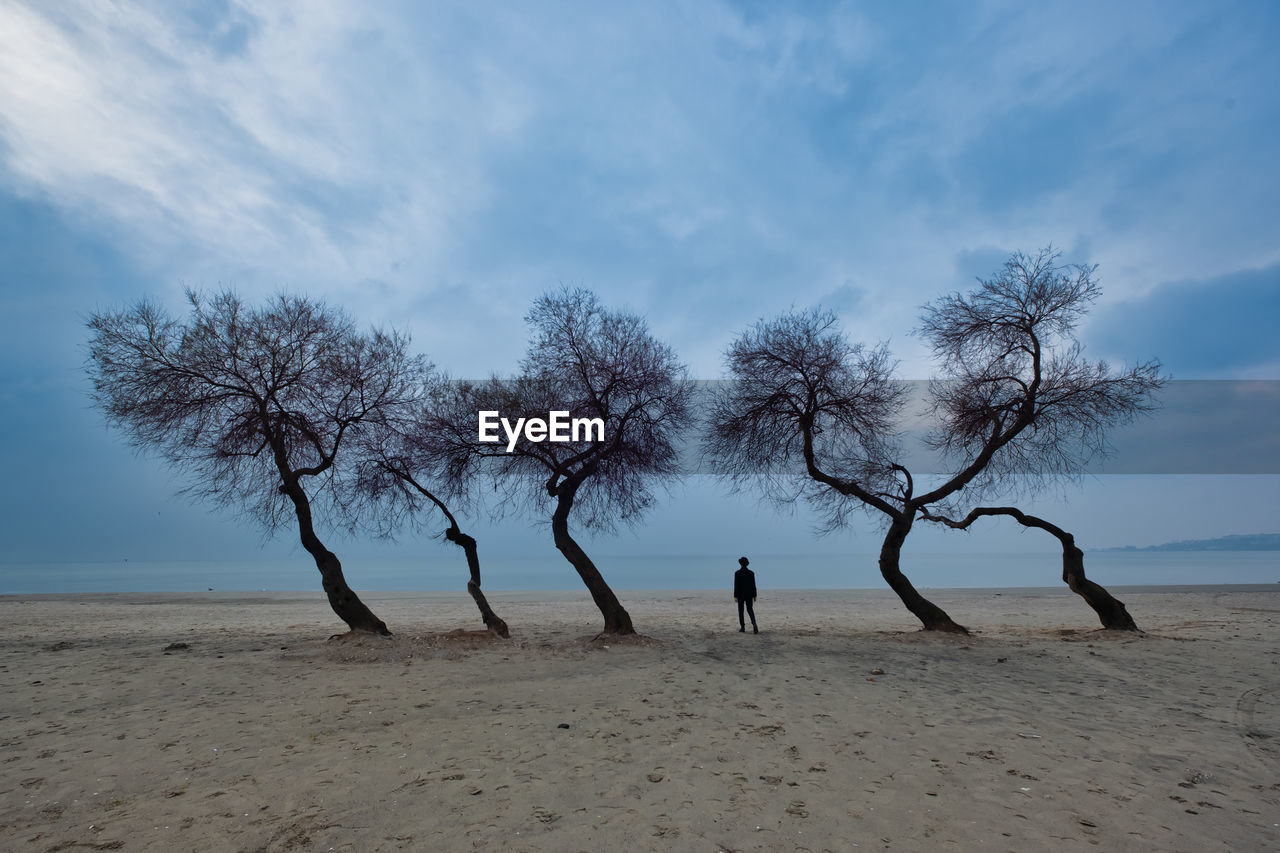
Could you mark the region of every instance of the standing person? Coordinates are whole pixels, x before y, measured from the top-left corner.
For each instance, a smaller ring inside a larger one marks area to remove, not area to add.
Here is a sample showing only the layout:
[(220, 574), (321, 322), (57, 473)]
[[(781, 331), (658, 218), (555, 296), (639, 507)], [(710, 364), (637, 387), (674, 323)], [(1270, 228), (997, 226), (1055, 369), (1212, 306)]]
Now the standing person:
[(753, 628), (753, 633), (759, 633), (754, 613), (753, 604), (757, 596), (757, 591), (754, 572), (747, 568), (749, 562), (746, 556), (739, 558), (740, 567), (734, 574), (734, 597), (738, 607), (738, 613), (740, 624), (740, 632), (745, 632), (744, 607), (746, 612), (750, 617)]

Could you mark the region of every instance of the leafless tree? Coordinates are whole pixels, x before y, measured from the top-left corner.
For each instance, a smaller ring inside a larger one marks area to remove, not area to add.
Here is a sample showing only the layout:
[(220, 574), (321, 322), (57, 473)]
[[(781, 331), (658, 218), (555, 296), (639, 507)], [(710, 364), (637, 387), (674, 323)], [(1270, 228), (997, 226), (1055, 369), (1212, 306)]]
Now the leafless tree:
[(1063, 580), (1095, 610), (1104, 627), (1136, 631), (1136, 625), (1122, 603), (1084, 575), (1083, 554), (1071, 534), (1051, 523), (1013, 507), (975, 507), (959, 523), (952, 518), (994, 492), (1009, 492), (1011, 484), (1041, 485), (1049, 477), (1077, 477), (1091, 461), (1108, 453), (1107, 431), (1154, 409), (1154, 396), (1164, 383), (1158, 362), (1152, 360), (1118, 372), (1105, 363), (1087, 361), (1073, 332), (1100, 293), (1095, 266), (1060, 265), (1059, 254), (1048, 248), (1031, 257), (1017, 252), (1006, 262), (1001, 272), (968, 294), (946, 296), (926, 308), (921, 329), (946, 371), (946, 380), (932, 385), (933, 409), (940, 425), (929, 438), (932, 446), (968, 470), (982, 466), (961, 482), (967, 501), (962, 505), (960, 489), (943, 486), (922, 503), (921, 518), (963, 528), (982, 516), (1006, 515), (1027, 527), (1041, 528), (1058, 538), (1063, 548)]
[[(678, 473), (678, 435), (691, 425), (690, 404), (693, 387), (671, 348), (654, 339), (640, 315), (606, 309), (590, 290), (567, 288), (538, 298), (526, 318), (532, 332), (528, 351), (514, 380), (494, 380), (464, 390), (470, 401), (454, 426), (451, 476), (470, 476), (475, 465), (487, 471), (515, 508), (538, 514), (550, 502), (552, 535), (556, 546), (582, 579), (603, 617), (605, 634), (635, 634), (630, 616), (587, 553), (569, 531), (571, 515), (586, 529), (607, 532), (638, 521), (655, 500), (655, 489)], [(532, 440), (523, 432), (508, 453), (504, 435), (500, 444), (478, 442), (477, 412), (494, 410), (514, 424), (519, 418), (547, 418), (551, 411), (567, 412), (568, 419), (600, 419), (603, 433), (582, 431), (574, 441)]]
[(88, 368), (96, 404), (139, 450), (152, 451), (192, 476), (189, 493), (238, 508), (274, 531), (287, 520), (291, 508), (303, 546), (314, 559), (332, 609), (352, 630), (389, 634), (388, 629), (347, 584), (339, 558), (323, 544), (315, 530), (313, 503), (342, 502), (354, 476), (344, 454), (352, 435), (393, 415), (415, 398), (423, 363), (407, 353), (407, 338), (379, 330), (362, 335), (342, 312), (304, 297), (278, 295), (262, 308), (248, 308), (236, 294), (226, 291), (207, 297), (189, 291), (190, 313), (185, 320), (174, 319), (154, 303), (144, 300), (128, 310), (93, 314), (88, 324), (91, 331)]
[[(789, 477), (791, 485), (767, 496), (791, 501), (802, 494), (823, 509), (825, 528), (839, 527), (856, 506), (884, 514), (889, 522), (878, 560), (882, 576), (927, 630), (966, 631), (914, 587), (899, 566), (902, 546), (917, 519), (939, 520), (956, 513), (962, 489), (970, 501), (1016, 482), (1035, 485), (1052, 475), (1077, 475), (1090, 460), (1107, 451), (1106, 430), (1151, 409), (1153, 393), (1163, 384), (1156, 361), (1119, 372), (1084, 359), (1073, 329), (1100, 292), (1091, 267), (1059, 265), (1059, 254), (1047, 248), (1033, 257), (1016, 253), (995, 276), (967, 294), (949, 295), (925, 307), (920, 333), (931, 344), (943, 375), (930, 383), (930, 408), (936, 425), (926, 438), (950, 473), (918, 493), (911, 472), (901, 463), (899, 423), (905, 400), (883, 347), (869, 351), (846, 342), (830, 312), (798, 313), (759, 323), (728, 348), (727, 360), (732, 382), (716, 404), (703, 449), (736, 483), (761, 482), (772, 490)], [(793, 477), (801, 472), (820, 488), (797, 485)]]
[[(478, 476), (465, 462), (467, 440), (460, 442), (457, 426), (470, 423), (473, 433), (476, 409), (471, 406), (470, 386), (451, 382), (441, 374), (427, 371), (417, 403), (404, 409), (401, 417), (385, 419), (358, 437), (359, 474), (353, 502), (343, 507), (353, 527), (372, 525), (377, 534), (388, 537), (407, 522), (412, 522), (435, 510), (445, 518), (444, 538), (462, 549), (470, 571), (467, 589), (476, 604), (486, 627), (500, 637), (509, 637), (509, 625), (494, 612), (482, 590), (478, 545), (475, 538), (462, 530), (456, 514), (458, 507), (475, 507)], [(460, 451), (464, 465), (458, 467)]]

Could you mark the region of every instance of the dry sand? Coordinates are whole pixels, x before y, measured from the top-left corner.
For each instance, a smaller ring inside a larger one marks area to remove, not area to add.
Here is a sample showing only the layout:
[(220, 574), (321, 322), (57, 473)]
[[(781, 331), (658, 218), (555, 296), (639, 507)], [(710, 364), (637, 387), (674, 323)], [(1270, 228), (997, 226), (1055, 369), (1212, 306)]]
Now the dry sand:
[(762, 634), (738, 634), (732, 600), (724, 593), (623, 593), (644, 641), (591, 642), (600, 620), (585, 595), (493, 594), (494, 607), (514, 628), (509, 642), (447, 631), (480, 625), (466, 595), (369, 594), (370, 605), (397, 631), (395, 638), (327, 639), (340, 628), (321, 597), (307, 594), (0, 597), (0, 850), (374, 851), (851, 850), (1276, 850), (1280, 840), (1280, 589), (1226, 587), (1188, 591), (1128, 590), (1122, 595), (1146, 635), (1099, 632), (1088, 608), (1069, 592), (935, 592), (934, 599), (976, 632), (968, 638), (921, 633), (889, 592), (769, 592), (757, 602)]

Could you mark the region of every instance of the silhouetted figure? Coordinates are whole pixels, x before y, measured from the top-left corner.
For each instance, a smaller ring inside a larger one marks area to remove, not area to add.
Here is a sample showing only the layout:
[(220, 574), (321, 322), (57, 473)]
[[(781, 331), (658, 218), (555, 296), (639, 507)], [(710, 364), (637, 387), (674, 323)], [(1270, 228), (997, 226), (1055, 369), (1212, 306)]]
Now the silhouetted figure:
[(749, 561), (745, 556), (739, 559), (740, 568), (734, 574), (734, 597), (738, 606), (738, 613), (740, 624), (740, 632), (745, 632), (744, 606), (746, 613), (750, 617), (753, 628), (753, 633), (759, 633), (754, 613), (753, 604), (757, 596), (757, 591), (754, 572), (747, 568)]

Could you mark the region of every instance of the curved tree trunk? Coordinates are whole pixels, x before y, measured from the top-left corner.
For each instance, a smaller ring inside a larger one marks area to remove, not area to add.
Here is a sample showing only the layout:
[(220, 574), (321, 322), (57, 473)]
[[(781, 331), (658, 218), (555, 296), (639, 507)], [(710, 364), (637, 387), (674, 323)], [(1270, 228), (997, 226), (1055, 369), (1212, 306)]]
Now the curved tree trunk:
[(952, 620), (947, 613), (920, 594), (899, 568), (901, 548), (912, 526), (914, 511), (908, 509), (908, 514), (894, 518), (884, 539), (879, 558), (879, 565), (882, 576), (908, 609), (922, 622), (923, 629), (929, 631), (942, 631), (968, 634), (967, 629)]
[(1071, 534), (1063, 532), (1063, 536), (1059, 536), (1063, 547), (1063, 579), (1072, 591), (1080, 595), (1097, 614), (1104, 628), (1120, 630), (1139, 631), (1138, 627), (1123, 603), (1110, 594), (1104, 587), (1086, 577), (1083, 562), (1083, 551), (1074, 545), (1074, 540)]
[(562, 483), (557, 496), (557, 503), (552, 520), (553, 539), (557, 548), (573, 566), (590, 592), (605, 621), (604, 634), (636, 634), (630, 616), (586, 553), (570, 535), (568, 529), (568, 519), (576, 490)]
[(372, 612), (346, 583), (341, 564), (337, 556), (326, 548), (315, 533), (309, 501), (303, 488), (295, 481), (282, 487), (293, 503), (298, 522), (301, 542), (304, 548), (311, 554), (322, 577), (322, 584), (332, 609), (348, 626), (352, 631), (362, 631), (385, 635), (391, 634), (385, 623)]
[(504, 638), (509, 637), (509, 627), (491, 608), (481, 589), (481, 576), (476, 539), (461, 531), (456, 518), (442, 499), (419, 483), (406, 468), (384, 461), (381, 468), (410, 486), (433, 503), (446, 518), (449, 525), (444, 532), (445, 538), (463, 548), (471, 575), (466, 588), (478, 607), (485, 625), (498, 636)]
[(980, 507), (973, 509), (961, 522), (925, 513), (924, 518), (958, 529), (965, 529), (981, 516), (1005, 515), (1013, 518), (1026, 527), (1033, 527), (1045, 530), (1060, 541), (1062, 548), (1063, 579), (1072, 591), (1081, 596), (1097, 614), (1103, 627), (1109, 629), (1139, 631), (1138, 627), (1123, 603), (1110, 594), (1104, 587), (1086, 577), (1083, 562), (1083, 551), (1077, 547), (1072, 534), (1041, 518), (1027, 514), (1014, 507)]
[(476, 539), (462, 532), (455, 524), (445, 530), (445, 538), (460, 546), (465, 552), (470, 574), (467, 589), (479, 608), (484, 624), (499, 637), (505, 638), (509, 637), (509, 629), (506, 623), (494, 613), (481, 590), (481, 578)]

